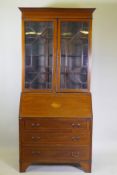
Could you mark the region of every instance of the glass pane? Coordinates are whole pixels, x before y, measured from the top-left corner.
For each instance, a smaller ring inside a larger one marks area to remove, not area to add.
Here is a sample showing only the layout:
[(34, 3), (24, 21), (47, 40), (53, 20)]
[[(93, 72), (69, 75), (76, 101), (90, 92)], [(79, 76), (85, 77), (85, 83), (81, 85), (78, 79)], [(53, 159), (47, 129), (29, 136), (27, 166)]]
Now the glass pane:
[(53, 50), (53, 23), (51, 22), (31, 22), (27, 21), (29, 22), (25, 22), (25, 88), (32, 89), (51, 89), (52, 87), (52, 70)]
[(89, 26), (88, 22), (62, 22), (61, 25), (61, 73), (60, 75), (61, 79), (60, 84), (60, 88), (65, 89), (86, 89), (87, 87), (87, 75), (88, 57), (88, 36)]

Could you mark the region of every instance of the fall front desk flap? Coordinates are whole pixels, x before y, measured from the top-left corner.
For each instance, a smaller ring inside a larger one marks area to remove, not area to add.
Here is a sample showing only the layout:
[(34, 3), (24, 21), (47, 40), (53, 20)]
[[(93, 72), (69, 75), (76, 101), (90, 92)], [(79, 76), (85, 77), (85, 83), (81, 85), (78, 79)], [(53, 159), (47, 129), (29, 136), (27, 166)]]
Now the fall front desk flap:
[(20, 106), (20, 117), (39, 117), (37, 116), (44, 117), (80, 117), (91, 118), (92, 116), (92, 109), (91, 94), (89, 93), (77, 93), (72, 94), (64, 93), (58, 94), (60, 93), (52, 94), (47, 94), (29, 93), (22, 93), (21, 97)]

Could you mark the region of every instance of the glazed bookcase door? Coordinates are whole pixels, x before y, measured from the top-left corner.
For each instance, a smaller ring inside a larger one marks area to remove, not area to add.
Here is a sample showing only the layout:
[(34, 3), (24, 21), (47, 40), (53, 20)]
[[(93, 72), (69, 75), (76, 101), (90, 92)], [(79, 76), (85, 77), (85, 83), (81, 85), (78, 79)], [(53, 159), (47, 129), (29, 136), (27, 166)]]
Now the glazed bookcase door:
[(63, 20), (59, 20), (59, 24), (58, 37), (59, 35), (58, 44), (58, 79), (57, 90), (60, 91), (72, 92), (83, 91), (88, 91), (89, 89), (89, 60), (90, 40), (90, 33), (91, 31), (90, 26), (90, 22), (87, 20), (68, 19), (65, 20), (61, 19)]
[(25, 91), (49, 91), (53, 91), (54, 87), (55, 72), (56, 60), (55, 62), (56, 52), (56, 44), (55, 40), (56, 30), (56, 21), (52, 20), (50, 21), (42, 19), (43, 20), (28, 20), (24, 21), (24, 37), (23, 35), (24, 41), (24, 75), (23, 73), (24, 78), (24, 82), (23, 86)]

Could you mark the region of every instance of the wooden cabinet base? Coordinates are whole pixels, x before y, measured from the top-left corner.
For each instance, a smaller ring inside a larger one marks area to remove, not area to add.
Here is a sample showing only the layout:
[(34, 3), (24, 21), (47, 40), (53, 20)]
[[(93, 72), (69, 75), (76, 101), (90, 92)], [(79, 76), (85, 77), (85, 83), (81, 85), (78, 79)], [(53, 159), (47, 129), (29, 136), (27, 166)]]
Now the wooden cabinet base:
[[(89, 161), (81, 161), (81, 162), (76, 165), (77, 164), (69, 164), (79, 168), (85, 172), (87, 173), (91, 173), (91, 162)], [(33, 162), (20, 162), (19, 172), (20, 171), (21, 172), (25, 172), (27, 168), (31, 165), (35, 165), (34, 164)], [(50, 165), (54, 165), (56, 164), (52, 164)], [(58, 163), (57, 165), (59, 165)], [(37, 163), (36, 164), (37, 166)]]
[[(92, 116), (91, 103), (90, 94), (79, 94), (74, 96), (74, 101), (82, 102), (85, 106), (79, 110), (83, 110), (81, 116), (68, 116), (66, 110), (59, 110), (65, 113), (63, 118), (60, 114), (60, 118), (57, 112), (54, 108), (52, 112), (56, 112), (57, 116), (50, 116), (49, 111), (47, 116), (43, 116), (39, 112), (39, 116), (33, 117), (25, 117), (20, 115), (19, 123), (20, 143), (20, 172), (25, 172), (28, 166), (35, 164), (59, 164), (76, 165), (86, 172), (91, 172), (92, 142)], [(27, 99), (28, 94), (26, 97), (22, 98), (21, 103), (21, 108), (23, 111), (22, 105), (24, 106), (25, 99)], [(60, 95), (57, 95), (53, 98), (57, 101), (59, 99)], [(68, 101), (64, 101), (63, 108), (68, 105)], [(45, 101), (45, 105), (49, 104), (47, 100), (44, 100), (45, 95), (42, 99)], [(30, 101), (26, 106), (28, 110), (32, 107), (29, 107)], [(83, 116), (85, 112), (89, 111), (87, 116)], [(85, 102), (87, 101), (87, 98), (89, 98), (90, 104)], [(73, 111), (73, 107), (72, 104), (70, 109), (69, 110)], [(63, 99), (59, 103), (63, 103)], [(50, 95), (48, 99), (52, 98)], [(64, 94), (61, 96), (66, 96)], [(41, 104), (39, 100), (37, 101)], [(71, 100), (69, 95), (67, 94)], [(73, 99), (73, 94), (72, 97)]]

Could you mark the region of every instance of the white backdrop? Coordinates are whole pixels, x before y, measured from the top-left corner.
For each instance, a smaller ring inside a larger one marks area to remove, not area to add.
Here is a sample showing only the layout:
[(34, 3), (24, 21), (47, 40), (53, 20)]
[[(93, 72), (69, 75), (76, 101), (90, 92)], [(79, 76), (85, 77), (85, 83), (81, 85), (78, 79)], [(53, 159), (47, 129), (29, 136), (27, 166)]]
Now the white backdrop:
[(91, 88), (93, 99), (94, 125), (93, 123), (93, 151), (95, 155), (95, 149), (102, 149), (103, 146), (109, 149), (117, 146), (117, 5), (116, 0), (83, 0), (81, 5), (81, 0), (67, 0), (66, 2), (61, 0), (20, 0), (0, 0), (0, 147), (12, 147), (18, 149), (18, 123), (19, 103), (21, 88), (21, 14), (18, 8), (24, 6), (29, 7), (92, 7), (97, 8), (94, 14), (93, 20), (92, 59), (92, 73)]

